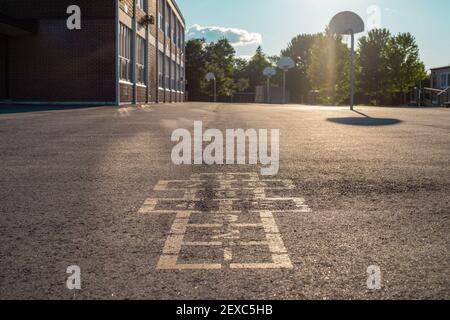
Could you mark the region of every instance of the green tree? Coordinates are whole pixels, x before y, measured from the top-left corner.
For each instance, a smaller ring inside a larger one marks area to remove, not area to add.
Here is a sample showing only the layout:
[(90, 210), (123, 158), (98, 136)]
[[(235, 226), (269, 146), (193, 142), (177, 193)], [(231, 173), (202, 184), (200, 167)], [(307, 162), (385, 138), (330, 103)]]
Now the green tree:
[[(234, 49), (227, 39), (220, 39), (219, 41), (210, 43), (204, 47), (204, 54), (205, 68), (206, 72), (212, 72), (215, 74), (217, 81), (217, 92), (218, 96), (230, 96), (233, 94), (234, 82), (233, 76), (234, 72), (235, 53)], [(204, 78), (201, 81), (201, 88), (202, 92), (210, 96), (213, 96), (213, 85)]]
[(186, 88), (189, 94), (189, 98), (192, 100), (197, 100), (201, 98), (202, 89), (201, 89), (203, 80), (206, 74), (205, 67), (205, 51), (204, 53), (205, 39), (194, 39), (186, 42), (186, 82)]
[(258, 47), (255, 53), (250, 60), (247, 60), (239, 58), (235, 59), (235, 82), (243, 78), (248, 79), (250, 89), (255, 91), (255, 87), (261, 85), (265, 84), (265, 78), (263, 74), (263, 71), (266, 67), (271, 65), (271, 64), (267, 57), (263, 52), (261, 47)]
[(350, 52), (347, 46), (341, 42), (343, 37), (331, 34), (327, 29), (322, 36), (318, 36), (312, 47), (311, 56), (311, 62), (308, 68), (307, 74), (311, 82), (312, 89), (319, 91), (318, 99), (320, 103), (328, 105), (348, 103), (349, 79), (349, 70)]
[[(248, 67), (248, 62), (246, 59), (240, 58), (235, 58), (234, 63), (234, 77), (235, 87), (236, 91), (241, 92), (243, 92), (250, 88), (247, 69)], [(244, 80), (246, 81), (246, 85), (244, 85)]]
[(247, 70), (249, 81), (250, 86), (253, 90), (257, 86), (265, 84), (265, 78), (263, 74), (264, 69), (270, 65), (270, 63), (266, 56), (263, 52), (261, 47), (259, 46), (256, 51), (254, 55), (249, 62), (247, 66)]
[(390, 32), (386, 29), (374, 29), (368, 32), (367, 36), (363, 36), (359, 41), (359, 45), (357, 57), (357, 78), (358, 90), (367, 97), (371, 103), (377, 105), (381, 103), (387, 95), (389, 89), (388, 72), (388, 62), (387, 46), (391, 38)]
[(236, 91), (240, 92), (244, 92), (250, 88), (249, 78), (240, 78), (236, 81), (235, 86)]
[(311, 89), (311, 83), (307, 73), (312, 59), (311, 55), (313, 46), (316, 40), (320, 38), (322, 34), (300, 34), (293, 38), (285, 50), (281, 52), (281, 56), (286, 56), (292, 58), (296, 64), (296, 67), (287, 74), (287, 88), (290, 92), (291, 100), (300, 103), (304, 101)]
[(419, 49), (415, 39), (410, 33), (401, 33), (396, 36), (390, 38), (387, 47), (387, 54), (388, 68), (387, 73), (389, 84), (389, 92), (397, 96), (403, 97), (403, 103), (406, 103), (406, 95), (412, 87), (416, 85), (418, 81), (424, 80), (426, 77), (425, 67), (419, 56)]

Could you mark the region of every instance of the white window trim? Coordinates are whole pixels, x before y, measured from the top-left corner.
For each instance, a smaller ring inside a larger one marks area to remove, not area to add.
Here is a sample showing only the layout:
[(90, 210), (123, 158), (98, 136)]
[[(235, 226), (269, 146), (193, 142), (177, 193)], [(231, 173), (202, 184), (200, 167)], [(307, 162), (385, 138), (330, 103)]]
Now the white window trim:
[[(125, 30), (127, 31), (128, 38), (126, 38), (126, 40), (130, 41), (130, 43), (129, 44), (121, 43), (125, 39), (121, 39), (119, 34), (119, 44), (123, 44), (124, 45), (123, 49), (121, 46), (122, 52), (125, 48), (125, 51), (131, 51), (129, 52), (125, 52), (125, 55), (121, 55), (120, 49), (119, 52), (119, 62), (120, 66), (119, 70), (120, 74), (119, 75), (120, 81), (129, 82), (130, 82), (132, 75), (131, 57), (125, 57), (126, 53), (127, 54), (131, 55), (132, 47), (131, 49), (131, 31), (125, 24), (121, 24), (120, 27), (120, 31)], [(129, 69), (129, 73), (130, 79), (126, 79), (122, 78), (122, 61), (126, 61), (128, 63)]]
[(120, 79), (119, 82), (120, 84), (124, 84), (133, 86), (133, 83), (125, 80)]

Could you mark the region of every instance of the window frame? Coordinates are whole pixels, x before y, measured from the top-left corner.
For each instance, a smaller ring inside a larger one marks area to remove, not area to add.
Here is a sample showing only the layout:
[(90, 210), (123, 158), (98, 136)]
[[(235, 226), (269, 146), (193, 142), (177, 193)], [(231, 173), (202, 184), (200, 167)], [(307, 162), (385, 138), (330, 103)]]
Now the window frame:
[(440, 76), (440, 87), (441, 89), (445, 89), (449, 87), (450, 75), (450, 73), (441, 73)]
[(172, 67), (171, 65), (171, 88), (172, 90), (176, 90), (176, 62), (174, 60), (170, 59)]
[(165, 0), (158, 0), (158, 28), (163, 32), (165, 32), (165, 27), (166, 29), (165, 22)]
[(172, 37), (172, 31), (171, 27), (172, 23), (172, 14), (170, 6), (168, 6), (167, 4), (165, 13), (166, 26), (166, 30), (165, 32), (167, 37)]
[(120, 81), (128, 82), (131, 83), (132, 79), (131, 59), (132, 39), (132, 30), (125, 25), (120, 22), (119, 39), (120, 43), (119, 48), (119, 75)]
[(136, 38), (136, 84), (147, 86), (146, 71), (147, 70), (146, 65), (146, 58), (145, 60), (146, 52), (146, 40), (140, 36), (138, 35)]
[(163, 52), (162, 51), (158, 51), (158, 87), (163, 89), (164, 87), (164, 81), (165, 63), (165, 56)]
[(144, 0), (136, 0), (136, 4), (138, 8), (140, 8), (145, 11), (146, 9), (146, 2), (148, 1)]
[(165, 57), (165, 64), (164, 83), (164, 87), (166, 90), (170, 90), (171, 88), (170, 78), (171, 74), (171, 68), (172, 66), (170, 61), (172, 60), (166, 55), (164, 55)]

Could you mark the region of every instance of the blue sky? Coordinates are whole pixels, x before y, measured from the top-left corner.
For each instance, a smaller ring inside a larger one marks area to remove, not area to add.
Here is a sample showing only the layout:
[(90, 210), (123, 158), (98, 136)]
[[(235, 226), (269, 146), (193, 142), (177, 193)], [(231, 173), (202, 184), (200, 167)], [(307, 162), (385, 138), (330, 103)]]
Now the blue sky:
[(420, 47), (421, 56), (425, 63), (427, 68), (444, 66), (450, 64), (450, 1), (446, 0), (308, 0), (177, 0), (186, 20), (189, 34), (193, 37), (204, 34), (209, 39), (213, 40), (220, 36), (225, 35), (235, 43), (235, 47), (238, 55), (246, 56), (253, 54), (257, 46), (261, 44), (265, 52), (269, 54), (279, 54), (280, 50), (285, 47), (292, 37), (300, 33), (315, 33), (323, 30), (335, 13), (346, 10), (351, 10), (361, 15), (368, 25), (378, 24), (389, 29), (394, 33), (409, 31), (415, 36)]

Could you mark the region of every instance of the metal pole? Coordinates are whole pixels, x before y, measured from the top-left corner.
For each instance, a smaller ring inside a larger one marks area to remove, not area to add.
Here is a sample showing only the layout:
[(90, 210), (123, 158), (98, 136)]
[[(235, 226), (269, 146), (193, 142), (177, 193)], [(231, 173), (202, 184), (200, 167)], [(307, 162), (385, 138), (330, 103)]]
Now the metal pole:
[(421, 107), (421, 94), (422, 84), (420, 80), (418, 90), (418, 107)]
[(216, 84), (216, 79), (214, 79), (214, 101), (216, 104), (217, 100), (217, 94), (216, 87), (217, 89)]
[(270, 104), (270, 77), (268, 77), (267, 80), (267, 103)]
[(283, 104), (286, 104), (286, 72), (288, 71), (284, 70), (283, 75), (283, 97), (282, 101), (283, 99)]
[(352, 32), (351, 37), (351, 60), (350, 83), (351, 81), (350, 87), (351, 85), (350, 94), (350, 108), (353, 112), (354, 108), (354, 95), (355, 87), (354, 89), (355, 83), (354, 85), (355, 80), (354, 67), (354, 35)]

